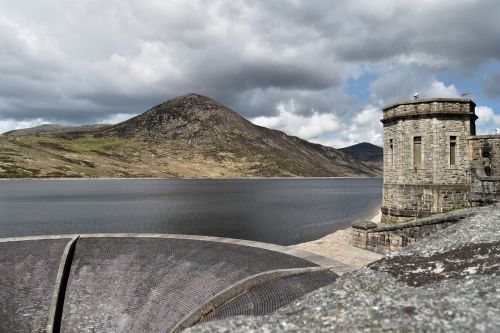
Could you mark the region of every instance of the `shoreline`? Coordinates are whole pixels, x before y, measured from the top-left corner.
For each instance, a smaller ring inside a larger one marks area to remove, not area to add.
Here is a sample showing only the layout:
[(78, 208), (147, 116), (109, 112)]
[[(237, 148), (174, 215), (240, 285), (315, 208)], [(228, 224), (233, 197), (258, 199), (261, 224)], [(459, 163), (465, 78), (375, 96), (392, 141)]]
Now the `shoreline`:
[[(290, 248), (301, 250), (336, 260), (356, 268), (361, 268), (383, 257), (383, 255), (370, 251), (358, 248), (352, 245), (352, 227), (348, 227), (334, 232), (319, 239), (308, 242), (301, 243), (289, 246)], [(379, 212), (369, 220), (376, 223), (380, 223), (382, 213), (380, 209)]]
[(100, 180), (268, 180), (298, 180), (302, 179), (306, 180), (311, 179), (371, 179), (382, 178), (382, 176), (375, 176), (371, 177), (367, 176), (344, 176), (340, 177), (226, 177), (208, 177), (192, 178), (188, 177), (184, 178), (151, 177), (128, 177), (130, 178), (122, 177), (71, 177), (49, 178), (44, 177), (36, 178), (0, 178), (0, 181), (34, 181), (41, 180), (45, 181), (52, 180)]

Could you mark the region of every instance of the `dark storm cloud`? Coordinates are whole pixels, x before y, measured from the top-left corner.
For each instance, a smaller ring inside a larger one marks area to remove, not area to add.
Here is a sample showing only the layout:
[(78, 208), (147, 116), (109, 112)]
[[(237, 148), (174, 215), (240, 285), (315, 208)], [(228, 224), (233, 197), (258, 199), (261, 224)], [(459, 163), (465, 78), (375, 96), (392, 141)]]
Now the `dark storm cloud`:
[(308, 90), (320, 90), (339, 85), (340, 80), (335, 73), (323, 73), (314, 68), (309, 67), (299, 64), (292, 64), (253, 63), (249, 64), (236, 64), (232, 68), (226, 64), (217, 64), (213, 67), (203, 68), (201, 73), (198, 74), (200, 80), (201, 86), (210, 86), (214, 89), (235, 90), (240, 91), (249, 90), (257, 88), (265, 89), (270, 88), (275, 88), (295, 90), (299, 89)]
[(482, 84), (482, 88), (485, 92), (488, 97), (493, 98), (500, 98), (500, 73), (496, 73), (498, 74), (493, 74), (488, 76), (483, 80)]
[(485, 1), (430, 1), (422, 2), (388, 1), (374, 2), (366, 7), (358, 7), (355, 11), (354, 17), (348, 16), (342, 26), (342, 36), (335, 41), (339, 53), (345, 60), (370, 61), (382, 60), (391, 57), (403, 57), (403, 61), (411, 62), (427, 66), (448, 67), (465, 70), (478, 65), (487, 59), (500, 59), (500, 44), (497, 37), (500, 33), (500, 25), (497, 21), (500, 14), (500, 6), (498, 1), (492, 0)]
[(316, 90), (285, 90), (272, 88), (263, 90), (259, 89), (247, 90), (233, 96), (220, 95), (219, 99), (223, 100), (227, 98), (227, 104), (232, 106), (232, 107), (246, 117), (251, 118), (258, 116), (271, 116), (275, 114), (278, 106), (293, 100), (294, 104), (294, 114), (307, 116), (315, 112), (324, 113), (328, 113), (335, 109), (337, 115), (341, 117), (351, 112), (356, 99), (343, 93), (340, 89)]
[[(108, 119), (114, 115), (139, 113), (169, 98), (189, 92), (198, 92), (217, 99), (248, 118), (278, 115), (277, 106), (293, 102), (294, 113), (306, 117), (315, 113), (331, 113), (348, 122), (361, 108), (356, 99), (345, 92), (345, 82), (367, 72), (377, 73), (378, 79), (370, 85), (373, 101), (388, 100), (400, 80), (409, 94), (414, 89), (435, 93), (456, 94), (454, 86), (445, 86), (434, 78), (433, 70), (472, 71), (484, 62), (500, 60), (499, 25), (500, 6), (496, 0), (430, 1), (415, 2), (401, 1), (286, 1), (148, 1), (144, 2), (117, 0), (103, 2), (90, 0), (74, 2), (18, 0), (2, 4), (0, 12), (0, 119), (23, 120), (40, 119), (58, 122), (89, 123)], [(485, 80), (484, 89), (492, 94), (498, 86), (489, 83), (493, 78)]]

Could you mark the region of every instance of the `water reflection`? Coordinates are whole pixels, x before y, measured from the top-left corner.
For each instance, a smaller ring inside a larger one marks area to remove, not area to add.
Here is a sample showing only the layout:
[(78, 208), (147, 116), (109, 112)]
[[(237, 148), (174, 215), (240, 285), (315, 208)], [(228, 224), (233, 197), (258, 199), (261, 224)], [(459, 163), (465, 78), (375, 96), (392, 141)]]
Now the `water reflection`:
[(6, 237), (49, 234), (112, 232), (178, 233), (238, 238), (288, 245), (316, 239), (348, 225), (353, 221), (363, 219), (374, 215), (381, 202), (382, 178), (365, 179), (270, 179), (248, 180), (84, 180), (0, 181), (0, 237)]

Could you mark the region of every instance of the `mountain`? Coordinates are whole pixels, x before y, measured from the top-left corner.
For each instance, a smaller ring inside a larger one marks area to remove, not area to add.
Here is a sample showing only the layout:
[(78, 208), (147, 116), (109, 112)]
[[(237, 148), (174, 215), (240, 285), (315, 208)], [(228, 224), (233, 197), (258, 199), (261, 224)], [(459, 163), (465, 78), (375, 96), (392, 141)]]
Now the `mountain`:
[(370, 166), (379, 170), (383, 170), (383, 148), (366, 142), (362, 142), (351, 146), (338, 149), (341, 151), (361, 161)]
[(104, 129), (111, 126), (106, 124), (100, 124), (77, 126), (70, 126), (54, 124), (45, 124), (30, 128), (14, 130), (3, 133), (5, 135), (15, 136), (32, 135), (36, 135), (53, 133), (81, 133), (92, 132)]
[(311, 143), (293, 136), (289, 136), (282, 132), (255, 125), (221, 104), (207, 97), (196, 94), (188, 94), (173, 99), (152, 108), (144, 113), (118, 124), (89, 132), (66, 132), (32, 135), (0, 135), (0, 177), (211, 177), (297, 177), (374, 176), (381, 173), (350, 156), (333, 148)]

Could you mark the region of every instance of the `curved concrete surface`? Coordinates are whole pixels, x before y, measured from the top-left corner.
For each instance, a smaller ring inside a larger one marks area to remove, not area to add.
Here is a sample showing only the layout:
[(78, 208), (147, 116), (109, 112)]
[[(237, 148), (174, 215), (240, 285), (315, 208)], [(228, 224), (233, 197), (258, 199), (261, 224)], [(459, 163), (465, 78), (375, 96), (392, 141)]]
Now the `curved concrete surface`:
[(60, 262), (66, 245), (70, 238), (62, 238), (58, 239), (44, 239), (15, 242), (0, 242), (0, 332), (39, 332), (45, 329), (48, 323), (53, 291)]
[[(351, 269), (340, 263), (317, 256), (275, 245), (211, 237), (176, 235), (101, 234), (97, 235), (80, 235), (77, 241), (73, 235), (0, 239), (0, 331), (17, 332), (51, 330), (50, 312), (56, 316), (54, 331), (79, 332), (169, 332), (184, 318), (198, 309), (225, 290), (254, 275), (277, 270), (298, 269), (321, 266), (318, 262), (329, 263), (334, 272), (342, 273)], [(64, 258), (63, 252), (73, 237), (74, 252)], [(267, 287), (281, 295), (283, 284), (275, 282)], [(302, 290), (312, 290), (321, 285), (312, 283)], [(261, 304), (257, 296), (253, 296), (252, 301)], [(56, 307), (51, 307), (52, 298), (56, 300)], [(63, 267), (68, 267), (65, 275)], [(336, 275), (330, 277), (332, 282)], [(286, 300), (294, 298), (289, 295)], [(285, 304), (274, 302), (280, 306)]]
[(325, 286), (335, 281), (338, 275), (328, 270), (321, 270), (272, 280), (264, 283), (243, 293), (209, 313), (205, 316), (199, 319), (199, 323), (215, 320), (219, 320), (238, 315), (266, 315), (292, 302), (296, 299), (308, 293)]
[[(273, 281), (285, 280), (298, 275), (308, 276), (317, 272), (329, 271), (331, 268), (319, 267), (307, 267), (305, 268), (279, 269), (255, 274), (250, 276), (231, 285), (224, 290), (213, 297), (209, 301), (202, 305), (179, 321), (176, 326), (172, 329), (172, 332), (177, 332), (194, 325), (201, 321), (212, 313), (225, 306), (227, 303), (239, 298), (244, 294)], [(332, 272), (335, 278), (339, 276)], [(269, 295), (266, 297), (270, 300)], [(333, 278), (330, 282), (334, 282)]]

